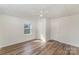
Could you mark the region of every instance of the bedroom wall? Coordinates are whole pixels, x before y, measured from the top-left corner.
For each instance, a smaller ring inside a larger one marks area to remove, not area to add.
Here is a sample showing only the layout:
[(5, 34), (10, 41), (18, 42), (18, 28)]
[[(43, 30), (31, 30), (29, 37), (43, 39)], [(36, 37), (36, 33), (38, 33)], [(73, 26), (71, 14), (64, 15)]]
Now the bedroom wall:
[[(65, 43), (73, 45), (79, 47), (79, 15), (75, 15), (71, 16), (63, 17), (55, 19), (50, 19), (52, 20), (46, 19), (48, 20), (44, 19), (39, 20), (35, 19), (24, 19), (16, 17), (3, 15), (0, 15), (0, 48), (3, 47), (14, 44), (26, 41), (37, 38), (38, 39), (42, 38), (46, 38), (46, 40), (55, 40)], [(24, 25), (25, 23), (29, 23), (30, 21), (32, 24), (33, 31), (32, 29), (32, 35), (24, 35)], [(41, 34), (44, 36), (39, 35)]]
[(46, 18), (41, 18), (37, 20), (37, 27), (36, 32), (37, 30), (36, 34), (37, 32), (37, 39), (40, 39), (45, 42), (49, 40), (50, 40), (50, 19)]
[(0, 16), (0, 46), (2, 44), (1, 40), (3, 39), (3, 31), (2, 33), (3, 29), (3, 23), (1, 15)]
[[(7, 46), (18, 43), (30, 40), (34, 39), (36, 38), (35, 34), (36, 36), (36, 23), (35, 25), (36, 21), (32, 19), (24, 19), (16, 17), (3, 15), (1, 16), (0, 17), (0, 47), (4, 47)], [(24, 24), (27, 23), (31, 23), (32, 25), (32, 34), (28, 35), (24, 34)]]
[(41, 39), (44, 43), (46, 40), (46, 19), (44, 18), (40, 19), (38, 19), (37, 22), (37, 39)]
[(46, 37), (47, 41), (51, 39), (50, 38), (51, 34), (49, 33), (51, 33), (50, 29), (51, 31), (50, 27), (51, 29), (50, 25), (51, 25), (50, 21), (52, 21), (48, 18), (46, 21)]
[(79, 15), (75, 15), (71, 16), (63, 17), (55, 19), (51, 19), (50, 23), (52, 24), (50, 24), (51, 28), (49, 29), (51, 29), (50, 34), (51, 32), (51, 40), (55, 40), (65, 43), (73, 45), (79, 47)]

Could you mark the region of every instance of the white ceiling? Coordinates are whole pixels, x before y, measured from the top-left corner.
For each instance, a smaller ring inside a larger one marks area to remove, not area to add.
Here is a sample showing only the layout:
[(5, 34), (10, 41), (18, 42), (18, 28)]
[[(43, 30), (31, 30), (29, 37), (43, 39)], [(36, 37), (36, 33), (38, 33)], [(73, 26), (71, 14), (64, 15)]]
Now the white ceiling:
[(61, 17), (68, 16), (76, 14), (79, 14), (79, 5), (77, 4), (64, 4), (66, 5), (60, 4), (12, 4), (14, 5), (10, 4), (1, 4), (0, 7), (0, 14), (3, 14), (15, 16), (27, 18), (27, 17), (32, 18), (39, 18), (40, 16), (40, 11), (42, 8), (44, 16), (44, 17), (51, 18), (56, 18)]

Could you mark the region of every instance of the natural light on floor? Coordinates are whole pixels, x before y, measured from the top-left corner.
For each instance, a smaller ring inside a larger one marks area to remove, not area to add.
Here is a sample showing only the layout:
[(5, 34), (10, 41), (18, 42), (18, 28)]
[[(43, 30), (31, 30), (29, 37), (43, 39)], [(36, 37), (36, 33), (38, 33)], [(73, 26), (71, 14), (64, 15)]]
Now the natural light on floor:
[(44, 44), (46, 42), (46, 38), (41, 34), (41, 39)]

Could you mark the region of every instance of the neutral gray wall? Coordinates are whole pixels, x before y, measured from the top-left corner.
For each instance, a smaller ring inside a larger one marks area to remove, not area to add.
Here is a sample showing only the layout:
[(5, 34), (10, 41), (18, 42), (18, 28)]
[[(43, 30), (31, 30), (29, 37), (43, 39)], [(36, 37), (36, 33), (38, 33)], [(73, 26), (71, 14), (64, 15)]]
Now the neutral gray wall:
[[(36, 27), (35, 20), (31, 19), (24, 19), (16, 17), (3, 15), (0, 17), (0, 47), (3, 47), (14, 44), (26, 41), (33, 39), (37, 38), (36, 37), (35, 34), (36, 36)], [(24, 24), (26, 23), (31, 23), (32, 25), (32, 34), (31, 35), (29, 34), (30, 35), (25, 35), (24, 32)]]
[[(0, 47), (2, 47), (18, 43), (26, 41), (33, 39), (37, 38), (35, 39), (39, 39), (41, 38), (40, 34), (42, 34), (45, 39), (46, 37), (46, 40), (55, 40), (65, 43), (70, 44), (76, 46), (78, 46), (79, 48), (79, 15), (75, 15), (71, 16), (63, 17), (55, 19), (50, 19), (52, 20), (46, 19), (40, 19), (42, 20), (38, 19), (35, 20), (31, 19), (24, 19), (11, 16), (2, 15), (2, 17), (0, 14)], [(32, 31), (32, 35), (24, 35), (24, 24), (28, 22), (31, 22), (33, 27), (31, 28), (33, 28)]]
[(51, 26), (50, 30), (51, 28), (50, 34), (51, 32), (51, 40), (54, 40), (52, 39), (65, 43), (70, 44), (76, 46), (78, 46), (79, 48), (79, 15), (72, 15), (74, 16), (69, 16), (55, 19), (51, 19), (50, 23), (51, 23), (50, 27)]
[(50, 24), (51, 24), (50, 21), (51, 21), (48, 17), (46, 20), (46, 39), (49, 40), (50, 40), (50, 38), (51, 34), (50, 36), (51, 31), (49, 30), (51, 30), (50, 27), (51, 29)]
[(41, 39), (43, 41), (47, 40), (46, 39), (46, 19), (42, 18), (43, 19), (38, 19), (37, 22), (36, 26), (37, 24), (37, 39)]

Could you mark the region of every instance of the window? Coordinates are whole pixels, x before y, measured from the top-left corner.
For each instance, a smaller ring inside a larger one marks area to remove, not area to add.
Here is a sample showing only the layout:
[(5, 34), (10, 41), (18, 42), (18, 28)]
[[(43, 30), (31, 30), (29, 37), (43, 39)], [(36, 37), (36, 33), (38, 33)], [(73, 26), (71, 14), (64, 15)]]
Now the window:
[(32, 33), (32, 29), (31, 26), (32, 28), (31, 24), (24, 24), (24, 34), (31, 34)]

